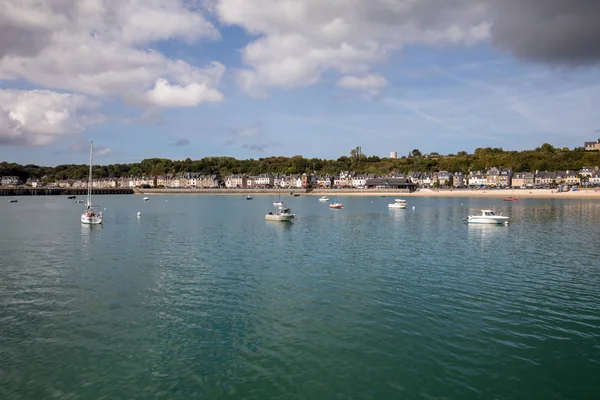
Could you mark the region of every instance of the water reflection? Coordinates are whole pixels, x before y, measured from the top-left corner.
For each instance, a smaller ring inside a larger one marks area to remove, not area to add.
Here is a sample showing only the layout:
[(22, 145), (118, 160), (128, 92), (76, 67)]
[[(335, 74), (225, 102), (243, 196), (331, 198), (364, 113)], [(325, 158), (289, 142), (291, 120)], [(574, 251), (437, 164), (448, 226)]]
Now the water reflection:
[(93, 245), (95, 237), (99, 235), (103, 229), (103, 225), (101, 224), (96, 225), (88, 224), (81, 224), (81, 230), (82, 244), (86, 247), (90, 247)]
[(482, 245), (486, 245), (492, 242), (507, 236), (510, 225), (498, 224), (467, 224), (468, 230), (468, 242), (479, 243)]
[(401, 222), (405, 220), (406, 220), (406, 216), (407, 210), (405, 209), (388, 208), (390, 214), (392, 218), (395, 222)]

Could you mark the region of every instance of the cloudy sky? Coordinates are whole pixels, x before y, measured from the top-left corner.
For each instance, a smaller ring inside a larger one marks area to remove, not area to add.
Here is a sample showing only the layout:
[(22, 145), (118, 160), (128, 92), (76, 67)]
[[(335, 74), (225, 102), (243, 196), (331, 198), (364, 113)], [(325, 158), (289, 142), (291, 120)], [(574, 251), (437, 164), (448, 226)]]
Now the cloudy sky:
[(249, 159), (275, 155), (336, 158), (358, 145), (369, 155), (406, 154), (413, 148), (448, 153), (490, 146), (516, 150), (533, 148), (544, 142), (571, 148), (600, 137), (600, 3), (594, 0), (92, 0), (4, 0), (0, 2), (0, 160), (50, 165), (86, 162), (89, 140), (94, 139), (99, 163), (132, 162), (155, 156), (178, 159), (223, 155)]

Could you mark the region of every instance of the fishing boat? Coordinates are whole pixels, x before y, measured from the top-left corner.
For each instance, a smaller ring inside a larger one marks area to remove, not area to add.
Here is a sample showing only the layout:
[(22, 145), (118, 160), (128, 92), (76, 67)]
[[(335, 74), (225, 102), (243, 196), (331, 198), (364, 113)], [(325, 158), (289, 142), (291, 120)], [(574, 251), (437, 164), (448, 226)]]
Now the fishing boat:
[(481, 215), (469, 215), (466, 220), (468, 223), (479, 224), (507, 224), (510, 217), (501, 215), (497, 215), (491, 210), (481, 210)]
[(290, 208), (284, 206), (280, 206), (275, 213), (271, 212), (270, 212), (265, 215), (265, 219), (271, 221), (290, 222), (295, 218), (295, 214), (293, 214)]
[(92, 200), (92, 190), (93, 184), (92, 176), (93, 154), (93, 141), (91, 141), (90, 156), (89, 179), (88, 186), (87, 201), (85, 210), (81, 216), (81, 223), (86, 224), (95, 225), (102, 224), (103, 220), (103, 215), (98, 205), (93, 205)]
[(399, 209), (405, 209), (407, 205), (407, 204), (406, 200), (400, 199), (395, 199), (394, 203), (388, 204), (388, 208)]
[(330, 200), (327, 196), (323, 196), (319, 198), (319, 201), (324, 202), (329, 202)]

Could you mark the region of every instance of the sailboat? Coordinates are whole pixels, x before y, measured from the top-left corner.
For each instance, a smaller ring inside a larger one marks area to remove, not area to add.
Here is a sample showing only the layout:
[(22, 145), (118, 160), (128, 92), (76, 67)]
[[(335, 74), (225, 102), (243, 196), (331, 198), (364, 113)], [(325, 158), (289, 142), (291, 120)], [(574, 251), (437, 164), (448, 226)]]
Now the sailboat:
[(93, 154), (93, 141), (91, 141), (90, 156), (90, 160), (89, 177), (87, 199), (85, 211), (81, 214), (81, 223), (93, 225), (102, 224), (103, 216), (99, 206), (92, 204), (92, 176)]
[(273, 204), (274, 206), (279, 207), (283, 206), (284, 203), (281, 200), (281, 193), (280, 195), (281, 188), (279, 188), (278, 193), (279, 196), (277, 201), (274, 201)]
[(503, 201), (520, 201), (519, 197), (517, 196), (513, 189), (513, 194), (515, 194), (514, 196), (505, 197), (504, 196)]

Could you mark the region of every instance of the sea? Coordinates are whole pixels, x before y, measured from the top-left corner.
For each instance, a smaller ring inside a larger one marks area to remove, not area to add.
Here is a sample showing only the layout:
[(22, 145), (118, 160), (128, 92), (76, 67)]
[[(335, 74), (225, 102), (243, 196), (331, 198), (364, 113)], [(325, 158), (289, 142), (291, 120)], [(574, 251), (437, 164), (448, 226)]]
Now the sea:
[[(600, 399), (600, 200), (526, 199), (504, 203), (501, 198), (455, 198), (409, 197), (407, 209), (387, 209), (394, 197), (356, 196), (330, 198), (345, 204), (342, 210), (333, 210), (313, 196), (281, 197), (297, 216), (293, 224), (264, 220), (278, 196), (228, 196), (152, 195), (147, 203), (138, 195), (95, 196), (105, 213), (103, 226), (82, 225), (79, 218), (84, 206), (62, 196), (19, 197), (17, 204), (0, 197), (0, 400), (81, 399)], [(467, 225), (462, 218), (486, 208), (510, 217), (508, 226)]]

